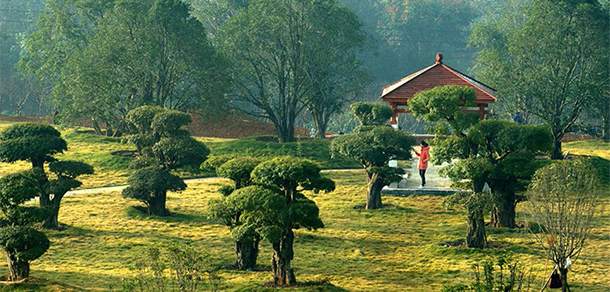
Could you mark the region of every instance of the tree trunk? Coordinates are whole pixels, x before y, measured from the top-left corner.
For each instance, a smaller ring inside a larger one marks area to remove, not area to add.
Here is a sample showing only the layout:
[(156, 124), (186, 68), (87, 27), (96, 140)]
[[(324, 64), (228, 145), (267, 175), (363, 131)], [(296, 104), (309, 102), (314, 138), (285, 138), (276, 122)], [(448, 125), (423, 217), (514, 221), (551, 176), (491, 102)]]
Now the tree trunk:
[(149, 203), (148, 210), (149, 208), (149, 214), (155, 215), (158, 216), (169, 216), (170, 214), (165, 205), (166, 205), (166, 192), (164, 191), (162, 192), (156, 192), (154, 197), (153, 197)]
[(39, 201), (39, 206), (45, 208), (51, 206), (52, 204), (50, 197), (46, 190), (46, 184), (49, 182), (46, 174), (44, 171), (44, 161), (32, 160), (32, 168), (39, 168), (41, 171), (36, 173), (41, 175), (37, 177)]
[(290, 130), (289, 127), (284, 127), (280, 125), (276, 125), (276, 129), (280, 143), (285, 143), (294, 142), (295, 139), (294, 134), (294, 129)]
[(325, 134), (327, 127), (327, 119), (323, 119), (325, 118), (320, 115), (324, 115), (319, 113), (314, 113), (316, 114), (312, 114), (314, 123), (316, 130), (316, 137), (321, 138), (326, 138)]
[(114, 129), (113, 131), (111, 124), (108, 122), (106, 122), (106, 136), (109, 137), (113, 137), (114, 133)]
[(98, 120), (92, 119), (92, 126), (95, 131), (97, 135), (103, 135), (103, 131), (101, 129), (101, 127), (100, 127), (98, 122), (96, 121)]
[(376, 174), (367, 175), (368, 181), (368, 187), (367, 196), (366, 209), (379, 209), (383, 207), (381, 199), (381, 191), (384, 186), (381, 183), (379, 179)]
[(294, 255), (293, 246), (294, 234), (292, 229), (287, 229), (280, 242), (273, 243), (274, 253), (272, 259), (272, 272), (274, 280), (274, 284), (278, 286), (291, 286), (296, 284), (296, 280), (293, 269), (290, 265)]
[(28, 261), (22, 261), (17, 259), (15, 255), (8, 254), (8, 261), (9, 281), (15, 281), (20, 280), (28, 277), (30, 272), (30, 265)]
[(513, 193), (493, 193), (497, 197), (496, 202), (491, 214), (490, 226), (497, 228), (501, 227), (514, 228), (516, 227), (515, 221), (516, 211), (515, 212), (516, 204), (516, 195)]
[(568, 270), (564, 268), (559, 268), (560, 272), (562, 285), (562, 292), (566, 292), (570, 291), (567, 281), (567, 276)]
[(556, 160), (563, 159), (562, 149), (562, 145), (561, 140), (563, 137), (563, 135), (560, 136), (554, 135), (553, 147), (552, 151), (551, 158), (552, 159)]
[(235, 242), (235, 249), (236, 265), (239, 270), (252, 270), (255, 268), (258, 254), (259, 250), (259, 243), (260, 239), (256, 238), (248, 239)]
[(486, 233), (485, 229), (485, 225), (482, 213), (469, 211), (468, 214), (468, 224), (466, 241), (469, 248), (485, 248), (487, 245)]
[(46, 229), (58, 229), (59, 226), (58, 221), (58, 216), (60, 207), (61, 199), (63, 198), (64, 194), (59, 195), (55, 194), (51, 203), (52, 207), (50, 209), (50, 213), (48, 218), (43, 222), (42, 227)]
[(602, 124), (603, 122), (602, 129), (602, 138), (604, 142), (610, 142), (610, 118), (608, 117), (602, 117)]

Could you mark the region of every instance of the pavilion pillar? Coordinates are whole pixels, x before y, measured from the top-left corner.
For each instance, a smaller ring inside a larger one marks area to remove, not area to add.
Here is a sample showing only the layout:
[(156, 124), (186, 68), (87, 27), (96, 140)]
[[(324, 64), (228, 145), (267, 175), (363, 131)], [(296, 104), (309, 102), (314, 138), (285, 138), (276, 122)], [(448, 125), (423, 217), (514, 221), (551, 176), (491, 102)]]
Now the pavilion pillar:
[[(390, 124), (393, 128), (397, 130), (399, 129), (398, 124), (398, 110), (396, 105), (392, 104), (392, 108), (394, 113), (391, 119)], [(393, 167), (398, 167), (398, 161), (396, 160), (390, 160), (388, 164), (388, 166)], [(399, 187), (399, 183), (395, 182), (390, 184), (388, 187), (391, 188), (397, 188)]]
[[(393, 113), (393, 115), (389, 123), (393, 128), (398, 130), (399, 129), (398, 124), (398, 113), (399, 113), (397, 104), (391, 103), (390, 105), (392, 109)], [(392, 167), (398, 167), (398, 161), (396, 160), (390, 160), (389, 162), (389, 166)]]

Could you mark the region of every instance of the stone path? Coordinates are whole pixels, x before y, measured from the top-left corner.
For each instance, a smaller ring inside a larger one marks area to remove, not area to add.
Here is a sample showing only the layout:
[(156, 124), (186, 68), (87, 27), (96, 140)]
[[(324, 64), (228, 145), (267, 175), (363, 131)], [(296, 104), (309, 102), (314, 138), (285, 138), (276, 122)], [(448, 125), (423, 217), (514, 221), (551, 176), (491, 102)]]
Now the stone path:
[(440, 177), (438, 173), (439, 169), (447, 165), (447, 163), (439, 166), (430, 164), (426, 172), (426, 187), (419, 189), (421, 183), (421, 179), (419, 175), (418, 162), (418, 157), (415, 157), (411, 162), (411, 168), (407, 170), (409, 172), (402, 181), (397, 184), (393, 184), (383, 189), (382, 194), (403, 195), (405, 196), (412, 195), (431, 194), (446, 195), (454, 193), (456, 191), (450, 188), (451, 182), (448, 178)]

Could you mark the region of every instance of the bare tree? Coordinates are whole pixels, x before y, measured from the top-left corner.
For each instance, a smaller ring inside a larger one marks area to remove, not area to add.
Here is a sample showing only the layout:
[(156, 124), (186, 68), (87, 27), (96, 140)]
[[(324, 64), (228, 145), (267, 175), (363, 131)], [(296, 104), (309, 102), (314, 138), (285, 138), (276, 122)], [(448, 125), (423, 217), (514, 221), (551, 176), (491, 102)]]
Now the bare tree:
[(532, 232), (536, 239), (546, 252), (547, 258), (553, 262), (556, 269), (560, 271), (563, 292), (570, 291), (567, 281), (568, 267), (577, 259), (585, 245), (585, 241), (593, 226), (593, 218), (598, 208), (601, 191), (594, 167), (586, 160), (573, 160), (553, 163), (542, 168), (536, 173), (528, 191), (528, 198), (531, 205), (529, 221), (538, 225), (541, 232)]

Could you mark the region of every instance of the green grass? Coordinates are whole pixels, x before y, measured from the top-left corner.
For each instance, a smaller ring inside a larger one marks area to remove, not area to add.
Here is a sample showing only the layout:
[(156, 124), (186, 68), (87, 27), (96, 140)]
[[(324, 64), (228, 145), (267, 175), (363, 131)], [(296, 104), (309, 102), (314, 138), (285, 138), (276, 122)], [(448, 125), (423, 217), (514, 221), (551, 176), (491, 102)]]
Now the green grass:
[[(122, 138), (117, 138), (95, 135), (89, 130), (64, 129), (61, 133), (68, 144), (68, 151), (55, 157), (59, 159), (82, 161), (94, 166), (95, 174), (79, 178), (83, 183), (82, 188), (88, 188), (118, 185), (123, 185), (132, 171), (128, 168), (132, 158), (112, 155), (112, 152), (124, 150), (135, 150), (134, 146), (128, 143), (124, 143)], [(196, 138), (204, 143), (211, 149), (211, 155), (221, 155), (225, 154), (246, 155), (269, 158), (284, 155), (290, 155), (309, 158), (319, 163), (322, 168), (326, 169), (349, 168), (360, 168), (361, 166), (356, 162), (344, 159), (331, 159), (329, 151), (330, 142), (323, 139), (299, 138), (299, 142), (282, 144), (275, 142), (256, 141), (258, 137), (239, 139), (225, 139), (198, 137)], [(25, 162), (17, 162), (12, 164), (0, 163), (0, 176), (9, 173), (29, 169), (30, 165)], [(179, 173), (183, 178), (202, 177), (210, 176), (210, 173), (198, 172), (192, 173), (186, 172)], [(11, 124), (0, 124), (0, 129), (9, 125)], [(264, 140), (270, 137), (263, 137)]]
[(606, 159), (610, 159), (610, 143), (599, 140), (588, 140), (584, 141), (578, 141), (567, 143), (562, 143), (562, 150), (565, 152), (569, 151), (570, 154), (591, 156), (597, 156)]
[(359, 168), (363, 166), (354, 161), (340, 158), (336, 159), (332, 159), (329, 151), (330, 141), (323, 139), (314, 139), (307, 137), (298, 137), (298, 142), (288, 143), (267, 142), (275, 139), (271, 136), (261, 136), (230, 140), (225, 140), (218, 142), (205, 142), (210, 149), (213, 155), (223, 155), (228, 154), (245, 155), (270, 158), (275, 156), (288, 155), (307, 158), (319, 163), (322, 168), (327, 169), (338, 169)]
[[(294, 267), (299, 281), (329, 281), (332, 285), (325, 288), (313, 287), (293, 289), (273, 289), (263, 285), (271, 280), (269, 271), (253, 272), (222, 270), (221, 275), (226, 283), (226, 291), (439, 291), (443, 285), (467, 283), (472, 279), (470, 265), (503, 252), (511, 253), (535, 273), (537, 288), (551, 270), (551, 263), (544, 259), (542, 251), (526, 230), (491, 229), (488, 236), (490, 241), (500, 244), (503, 248), (486, 250), (442, 247), (443, 243), (463, 238), (466, 232), (465, 212), (446, 211), (439, 206), (443, 198), (438, 196), (384, 197), (384, 203), (391, 208), (373, 211), (354, 208), (364, 203), (366, 190), (363, 171), (329, 172), (326, 174), (337, 182), (337, 190), (328, 194), (307, 194), (318, 204), (325, 227), (316, 231), (297, 230), (296, 234)], [(161, 246), (177, 243), (189, 244), (210, 254), (225, 264), (233, 262), (233, 248), (229, 230), (218, 222), (208, 220), (204, 212), (207, 200), (220, 196), (215, 189), (229, 181), (217, 179), (211, 179), (204, 183), (192, 185), (182, 194), (169, 194), (168, 206), (177, 216), (166, 218), (142, 215), (132, 209), (137, 202), (121, 198), (119, 192), (68, 196), (63, 201), (59, 221), (69, 226), (65, 231), (48, 231), (52, 246), (48, 252), (32, 264), (32, 277), (54, 280), (48, 291), (112, 291), (120, 288), (121, 279), (133, 275), (129, 269), (148, 246)], [(579, 260), (575, 262), (569, 276), (575, 291), (606, 291), (610, 283), (607, 273), (610, 268), (609, 253), (610, 209), (595, 218), (598, 223)], [(269, 244), (263, 241), (258, 263), (268, 267), (271, 254)], [(0, 257), (0, 274), (6, 272), (4, 257)], [(517, 220), (524, 220), (521, 213)]]

